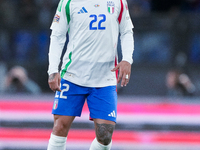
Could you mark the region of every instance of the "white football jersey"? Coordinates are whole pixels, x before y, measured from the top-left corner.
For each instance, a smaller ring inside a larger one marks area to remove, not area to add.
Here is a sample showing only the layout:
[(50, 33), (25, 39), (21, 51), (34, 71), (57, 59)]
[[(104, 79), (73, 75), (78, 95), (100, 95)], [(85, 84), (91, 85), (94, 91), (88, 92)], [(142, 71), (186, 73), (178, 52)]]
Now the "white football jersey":
[[(56, 36), (64, 35), (65, 36), (68, 31), (69, 41), (67, 46), (67, 50), (63, 58), (63, 61), (61, 73), (61, 77), (71, 82), (82, 86), (91, 87), (103, 87), (112, 85), (116, 85), (116, 76), (115, 72), (110, 72), (115, 66), (117, 54), (117, 50), (118, 36), (120, 32), (122, 36), (127, 34), (125, 33), (132, 32), (133, 26), (129, 14), (126, 0), (61, 0), (58, 6), (58, 8), (51, 27), (52, 31), (52, 34)], [(123, 59), (131, 63), (132, 61), (133, 45), (127, 45), (125, 41), (122, 45), (122, 49), (128, 49), (124, 50)], [(51, 58), (49, 68), (49, 74), (57, 71), (59, 69), (51, 67), (51, 64), (54, 64), (53, 60)], [(54, 50), (50, 50), (49, 55), (54, 52), (63, 48), (61, 43), (62, 46), (50, 46), (55, 48)], [(59, 41), (63, 43), (62, 39), (52, 43), (59, 45)], [(55, 64), (58, 67), (59, 64)]]

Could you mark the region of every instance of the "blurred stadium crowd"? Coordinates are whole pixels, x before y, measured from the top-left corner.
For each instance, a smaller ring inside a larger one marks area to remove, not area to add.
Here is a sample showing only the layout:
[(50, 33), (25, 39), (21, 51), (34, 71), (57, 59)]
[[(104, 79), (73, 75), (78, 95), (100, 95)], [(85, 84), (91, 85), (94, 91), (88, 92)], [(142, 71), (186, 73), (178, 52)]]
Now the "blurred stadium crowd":
[[(120, 91), (125, 94), (143, 94), (166, 95), (168, 86), (165, 83), (165, 76), (170, 69), (176, 69), (191, 77), (191, 82), (193, 81), (197, 93), (200, 86), (199, 78), (200, 50), (200, 0), (127, 0), (129, 5), (129, 10), (135, 27), (134, 31), (135, 43), (135, 51), (134, 55), (133, 76), (129, 85), (131, 89), (124, 89)], [(31, 79), (36, 81), (44, 92), (48, 91), (47, 78), (48, 55), (48, 51), (50, 31), (50, 26), (58, 4), (59, 0), (0, 0), (0, 59), (1, 67), (6, 67), (5, 72), (1, 71), (1, 76), (5, 75), (9, 69), (15, 65), (20, 65), (27, 69)], [(148, 73), (148, 78), (144, 75)], [(148, 86), (143, 87), (144, 83)]]

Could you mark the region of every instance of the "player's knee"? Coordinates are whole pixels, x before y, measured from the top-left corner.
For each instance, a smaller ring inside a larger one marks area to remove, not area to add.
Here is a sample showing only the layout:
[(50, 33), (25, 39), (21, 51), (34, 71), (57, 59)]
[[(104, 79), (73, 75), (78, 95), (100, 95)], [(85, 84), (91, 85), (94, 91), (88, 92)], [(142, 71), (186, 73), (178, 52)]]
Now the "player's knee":
[(99, 142), (104, 145), (108, 145), (111, 141), (113, 132), (115, 126), (110, 124), (97, 124), (96, 129), (96, 135), (98, 142)]
[(111, 141), (111, 136), (108, 136), (104, 135), (106, 136), (97, 137), (97, 139), (100, 143), (104, 145), (108, 145)]
[(62, 136), (66, 137), (68, 133), (69, 127), (68, 123), (67, 123), (63, 120), (60, 118), (55, 118), (54, 123), (53, 130), (53, 134), (60, 136)]
[(60, 123), (56, 124), (54, 124), (53, 131), (54, 134), (60, 136), (67, 136), (68, 132), (67, 134), (67, 129), (65, 125)]

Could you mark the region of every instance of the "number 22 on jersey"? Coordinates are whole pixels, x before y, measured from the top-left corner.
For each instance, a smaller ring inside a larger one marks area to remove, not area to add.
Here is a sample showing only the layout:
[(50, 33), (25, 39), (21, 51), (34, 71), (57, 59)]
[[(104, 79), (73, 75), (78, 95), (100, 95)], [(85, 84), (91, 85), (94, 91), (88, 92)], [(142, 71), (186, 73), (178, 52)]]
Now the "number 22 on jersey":
[[(106, 28), (107, 27), (103, 27), (102, 24), (102, 23), (106, 21), (106, 15), (104, 14), (99, 14), (98, 16), (94, 14), (92, 14), (88, 17), (93, 18), (91, 21), (89, 25), (89, 29), (92, 30), (105, 30)], [(98, 23), (98, 26), (94, 26), (94, 23), (98, 21), (98, 19), (100, 19)]]

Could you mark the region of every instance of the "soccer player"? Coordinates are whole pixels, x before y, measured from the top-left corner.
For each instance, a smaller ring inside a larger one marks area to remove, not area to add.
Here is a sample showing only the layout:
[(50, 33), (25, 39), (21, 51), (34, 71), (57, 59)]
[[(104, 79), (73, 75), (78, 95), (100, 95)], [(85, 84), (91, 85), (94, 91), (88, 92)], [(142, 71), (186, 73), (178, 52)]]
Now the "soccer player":
[[(132, 28), (133, 28), (132, 22), (130, 18), (126, 0), (92, 0), (60, 0), (51, 28), (52, 29), (50, 46), (49, 51), (49, 66), (48, 71), (49, 77), (48, 82), (51, 89), (56, 92), (52, 112), (54, 115), (54, 123), (53, 130), (51, 134), (48, 146), (48, 150), (65, 150), (68, 132), (75, 117), (81, 115), (82, 109), (86, 99), (90, 113), (90, 119), (94, 121), (96, 137), (91, 144), (90, 150), (110, 150), (112, 143), (112, 135), (115, 127), (117, 114), (117, 101), (116, 84), (120, 83), (122, 87), (127, 85), (129, 81), (131, 72), (132, 56), (134, 47), (133, 34)], [(119, 33), (120, 33), (122, 52), (123, 57), (121, 62), (117, 64), (117, 46)], [(62, 52), (66, 39), (66, 34), (68, 31), (69, 39), (66, 52), (63, 58), (61, 70), (59, 74), (59, 65)], [(116, 78), (116, 73), (119, 69), (119, 76)]]

